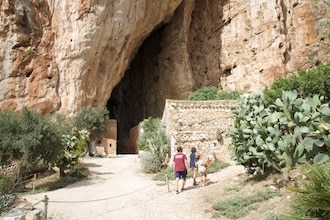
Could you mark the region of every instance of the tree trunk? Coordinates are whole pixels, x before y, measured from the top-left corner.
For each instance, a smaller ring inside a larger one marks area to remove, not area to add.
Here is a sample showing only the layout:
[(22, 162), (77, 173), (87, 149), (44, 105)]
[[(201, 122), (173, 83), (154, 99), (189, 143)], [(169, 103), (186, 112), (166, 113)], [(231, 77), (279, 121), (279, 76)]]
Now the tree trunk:
[(88, 144), (88, 152), (89, 156), (95, 156), (97, 153), (96, 147), (96, 143), (97, 139), (92, 137), (91, 136), (90, 141)]
[(59, 177), (61, 178), (65, 176), (65, 168), (62, 166), (60, 166), (59, 169)]

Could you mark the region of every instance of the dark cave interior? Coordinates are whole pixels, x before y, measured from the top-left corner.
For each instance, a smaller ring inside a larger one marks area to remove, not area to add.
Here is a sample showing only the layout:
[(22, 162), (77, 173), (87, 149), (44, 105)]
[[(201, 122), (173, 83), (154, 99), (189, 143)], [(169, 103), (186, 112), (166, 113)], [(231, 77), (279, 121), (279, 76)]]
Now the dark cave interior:
[[(136, 54), (130, 65), (126, 71), (124, 76), (117, 86), (113, 90), (110, 98), (107, 103), (107, 108), (110, 113), (110, 119), (117, 119), (117, 154), (136, 153), (124, 146), (130, 135), (130, 129), (136, 126), (146, 118), (151, 117), (161, 117), (163, 109), (149, 107), (150, 105), (159, 106), (164, 106), (165, 99), (160, 98), (158, 92), (151, 92), (149, 87), (153, 87), (159, 82), (159, 71), (157, 71), (158, 65), (158, 56), (162, 49), (160, 45), (162, 32), (163, 28), (158, 28), (146, 38)], [(157, 104), (150, 102), (156, 102), (161, 102)]]

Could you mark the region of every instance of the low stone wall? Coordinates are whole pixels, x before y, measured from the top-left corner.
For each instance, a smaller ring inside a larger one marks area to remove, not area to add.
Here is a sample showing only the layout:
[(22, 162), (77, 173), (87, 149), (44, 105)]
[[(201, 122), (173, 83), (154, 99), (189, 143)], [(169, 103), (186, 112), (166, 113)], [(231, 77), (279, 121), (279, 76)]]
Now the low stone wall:
[(191, 147), (196, 147), (198, 153), (201, 153), (209, 155), (216, 155), (218, 159), (225, 161), (230, 161), (228, 146), (231, 140), (223, 134), (229, 127), (233, 125), (232, 109), (238, 107), (237, 102), (232, 100), (193, 101), (179, 100), (166, 100), (165, 108), (163, 113), (162, 122), (166, 129), (166, 132), (170, 140), (171, 153), (174, 154), (177, 146), (181, 145), (183, 148), (185, 153), (189, 155)]
[(20, 208), (21, 209), (16, 208), (15, 209), (11, 209), (9, 212), (2, 213), (0, 217), (1, 220), (46, 220), (42, 211), (38, 209), (32, 210), (27, 210)]
[(45, 214), (42, 210), (34, 208), (33, 209), (33, 205), (24, 199), (17, 199), (17, 201), (15, 201), (15, 208), (12, 209), (6, 212), (0, 213), (0, 219), (3, 220), (46, 220)]

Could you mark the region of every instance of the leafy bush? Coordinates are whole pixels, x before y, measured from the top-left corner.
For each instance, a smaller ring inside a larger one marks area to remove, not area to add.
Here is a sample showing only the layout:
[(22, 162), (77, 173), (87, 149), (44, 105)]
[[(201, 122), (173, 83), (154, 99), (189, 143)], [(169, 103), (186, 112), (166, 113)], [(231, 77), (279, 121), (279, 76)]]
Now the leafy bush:
[(60, 169), (60, 176), (64, 176), (64, 169), (69, 169), (73, 170), (79, 163), (78, 158), (83, 154), (87, 147), (87, 143), (89, 140), (89, 132), (86, 130), (79, 130), (75, 127), (71, 127), (71, 128), (66, 134), (62, 135), (62, 141), (63, 143), (66, 147), (63, 152), (63, 154), (56, 164)]
[(10, 178), (0, 175), (0, 195), (3, 194), (9, 194), (13, 193), (13, 188), (14, 182), (15, 180), (11, 179), (13, 178)]
[[(141, 124), (142, 134), (139, 138), (138, 145), (139, 150), (143, 150), (146, 151), (146, 154), (141, 156), (141, 161), (144, 167), (146, 167), (144, 170), (148, 170), (148, 172), (155, 172), (160, 170), (162, 166), (165, 162), (166, 158), (170, 157), (170, 152), (167, 139), (164, 128), (162, 127), (160, 118), (149, 118), (144, 120)], [(151, 166), (148, 168), (145, 166)], [(157, 164), (158, 168), (155, 167)]]
[(193, 92), (188, 98), (188, 100), (194, 101), (203, 100), (236, 100), (239, 98), (240, 94), (240, 93), (233, 91), (235, 92), (224, 91), (220, 91), (215, 87), (203, 87)]
[(12, 205), (13, 205), (16, 198), (16, 195), (14, 194), (0, 194), (0, 213), (4, 212), (9, 210)]
[(54, 163), (64, 150), (64, 146), (61, 141), (62, 137), (62, 131), (59, 126), (51, 121), (51, 119), (47, 117), (43, 117), (41, 114), (34, 110), (23, 109), (21, 113), (21, 119), (22, 133), (17, 141), (19, 144), (23, 154), (23, 156), (21, 159), (21, 163), (24, 162), (23, 165), (27, 167), (33, 166), (41, 161), (45, 164)]
[(301, 187), (297, 188), (291, 188), (291, 190), (298, 193), (291, 204), (291, 211), (289, 215), (284, 216), (284, 219), (321, 219), (330, 219), (330, 162), (328, 162), (323, 164), (319, 165), (314, 164), (313, 166), (309, 165), (309, 171), (305, 173), (307, 180), (303, 183)]
[(0, 213), (1, 213), (8, 210), (14, 202), (16, 197), (16, 196), (13, 192), (13, 188), (14, 182), (12, 179), (4, 177), (5, 176), (0, 176)]
[(274, 102), (278, 98), (282, 97), (282, 91), (290, 91), (295, 90), (299, 91), (299, 97), (302, 98), (311, 97), (315, 94), (319, 94), (320, 96), (324, 96), (324, 103), (329, 102), (330, 98), (330, 63), (324, 64), (307, 71), (301, 70), (297, 76), (292, 76), (288, 78), (279, 78), (272, 84), (270, 88), (265, 91), (265, 98), (266, 102), (270, 104)]
[(73, 118), (74, 124), (78, 129), (79, 130), (84, 130), (88, 131), (90, 135), (88, 148), (88, 152), (90, 156), (94, 156), (97, 152), (96, 148), (96, 144), (97, 138), (107, 131), (107, 126), (106, 122), (109, 116), (109, 111), (105, 108), (101, 107), (95, 108), (89, 106)]
[(240, 93), (236, 91), (228, 92), (230, 91), (219, 91), (217, 98), (217, 100), (238, 100), (240, 97), (241, 93)]
[(0, 156), (0, 160), (1, 164), (6, 164), (13, 160), (19, 160), (21, 166), (27, 168), (32, 167), (41, 161), (45, 164), (52, 163), (56, 161), (63, 151), (64, 147), (62, 144), (61, 139), (62, 131), (48, 118), (43, 118), (40, 113), (33, 110), (27, 110), (25, 107), (19, 115), (8, 111), (0, 112)]
[(152, 153), (148, 151), (145, 151), (139, 154), (140, 157), (142, 168), (146, 173), (154, 173), (160, 170), (162, 165), (162, 161), (161, 160), (158, 156), (158, 155)]
[(203, 87), (199, 89), (198, 90), (193, 92), (188, 98), (188, 100), (216, 100), (217, 98), (218, 93), (218, 89), (214, 87)]
[(20, 114), (9, 111), (0, 112), (0, 139), (0, 163), (5, 165), (14, 160), (19, 161), (20, 178), (23, 178), (25, 172), (28, 172), (38, 164), (42, 163), (47, 166), (50, 164), (57, 165), (61, 168), (70, 168), (76, 165), (78, 161), (78, 157), (85, 148), (86, 142), (88, 138), (88, 132), (80, 131), (76, 129), (71, 130), (72, 126), (72, 122), (68, 119), (59, 115), (52, 115), (44, 117), (39, 113), (37, 111), (24, 108)]
[(75, 126), (80, 130), (85, 130), (89, 131), (92, 136), (98, 136), (102, 134), (107, 131), (106, 119), (107, 120), (108, 119), (109, 111), (105, 108), (101, 107), (95, 108), (89, 106), (73, 118)]
[(0, 125), (1, 123), (0, 130), (0, 164), (5, 165), (12, 160), (22, 157), (22, 153), (20, 149), (20, 146), (16, 143), (19, 139), (18, 135), (21, 135), (23, 131), (20, 125), (21, 124), (19, 116), (14, 113), (15, 112), (9, 111), (5, 111), (1, 112), (0, 110)]
[(330, 138), (329, 134), (330, 122), (330, 109), (329, 104), (321, 104), (322, 99), (317, 95), (305, 99), (299, 98), (295, 90), (290, 92), (282, 92), (282, 99), (277, 99), (274, 105), (267, 106), (262, 92), (242, 97), (240, 101), (240, 108), (233, 111), (235, 122), (234, 128), (230, 129), (227, 134), (232, 138), (232, 142), (230, 146), (233, 159), (247, 168), (252, 173), (259, 173), (263, 174), (265, 171), (280, 170), (284, 167), (292, 168), (297, 163), (303, 163), (314, 158), (314, 162), (322, 162), (328, 160), (330, 151)]

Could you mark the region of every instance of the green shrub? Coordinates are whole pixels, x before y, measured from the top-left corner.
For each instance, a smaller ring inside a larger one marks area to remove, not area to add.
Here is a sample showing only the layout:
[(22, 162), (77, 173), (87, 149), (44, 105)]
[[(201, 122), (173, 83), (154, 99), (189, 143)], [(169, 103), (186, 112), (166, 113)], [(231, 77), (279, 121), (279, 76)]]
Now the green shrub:
[(61, 154), (63, 152), (64, 146), (61, 141), (62, 133), (60, 127), (53, 123), (50, 118), (44, 117), (39, 113), (37, 111), (24, 108), (20, 114), (16, 114), (8, 111), (0, 112), (0, 158), (1, 164), (6, 164), (14, 160), (20, 161), (20, 167), (30, 168), (42, 161), (45, 164), (54, 163)]
[(192, 101), (195, 100), (216, 100), (217, 98), (218, 93), (218, 89), (215, 87), (203, 87), (199, 89), (191, 94), (190, 95), (187, 99)]
[(236, 100), (240, 97), (240, 93), (239, 93), (235, 91), (232, 92), (228, 91), (220, 91), (215, 87), (203, 87), (193, 92), (188, 98), (188, 100), (194, 101), (209, 100)]
[(3, 176), (0, 176), (0, 213), (1, 213), (8, 210), (12, 205), (14, 202), (16, 198), (16, 196), (13, 192), (13, 190), (14, 180), (7, 178)]
[(66, 147), (63, 152), (63, 154), (56, 163), (56, 164), (61, 170), (60, 175), (64, 175), (64, 169), (75, 169), (79, 162), (78, 160), (79, 158), (85, 151), (87, 147), (87, 143), (89, 140), (89, 132), (86, 130), (79, 130), (75, 127), (71, 127), (71, 129), (67, 131), (67, 133), (63, 135), (62, 136), (62, 141), (63, 143)]
[(270, 172), (275, 170), (280, 171), (283, 167), (293, 168), (296, 163), (304, 163), (309, 160), (314, 158), (315, 162), (320, 163), (329, 159), (330, 149), (330, 138), (329, 134), (330, 122), (330, 109), (329, 104), (321, 104), (322, 99), (317, 95), (303, 99), (298, 97), (297, 91), (284, 91), (282, 95), (281, 99), (277, 99), (273, 105), (267, 106), (262, 92), (242, 97), (240, 101), (240, 108), (233, 111), (235, 121), (234, 128), (231, 128), (227, 133), (232, 139), (230, 147), (233, 160), (244, 166), (252, 173), (259, 173)]
[(272, 84), (270, 88), (265, 90), (265, 99), (268, 104), (272, 104), (276, 99), (282, 97), (282, 91), (288, 91), (297, 90), (300, 98), (304, 98), (313, 96), (315, 94), (319, 94), (320, 96), (324, 96), (324, 103), (329, 102), (330, 98), (330, 63), (324, 64), (316, 67), (310, 70), (301, 70), (297, 76), (292, 76), (288, 78), (279, 78)]
[(173, 180), (175, 179), (174, 177), (173, 168), (171, 166), (167, 166), (169, 167), (164, 168), (157, 172), (153, 178), (155, 180), (166, 180), (165, 177), (167, 175), (169, 180)]
[(21, 113), (21, 124), (22, 132), (19, 139), (17, 141), (18, 144), (22, 153), (21, 164), (27, 167), (33, 166), (41, 161), (46, 164), (54, 162), (64, 149), (64, 145), (62, 145), (61, 140), (61, 130), (53, 123), (48, 118), (44, 117), (38, 112), (34, 110), (28, 110), (24, 108)]
[(23, 133), (22, 129), (20, 125), (21, 123), (20, 119), (18, 115), (11, 111), (0, 111), (0, 125), (1, 123), (0, 130), (0, 165), (6, 165), (11, 161), (15, 159), (20, 158), (22, 157), (22, 153), (20, 147), (17, 142), (20, 140), (19, 136)]
[(319, 165), (314, 164), (313, 166), (309, 165), (309, 170), (305, 174), (307, 180), (303, 182), (301, 187), (293, 188), (289, 188), (298, 194), (296, 196), (291, 204), (291, 211), (289, 214), (284, 216), (284, 219), (321, 219), (330, 219), (330, 162), (328, 162), (323, 164)]
[(99, 137), (107, 131), (107, 126), (106, 122), (109, 117), (109, 112), (106, 108), (102, 107), (98, 107), (94, 108), (95, 107), (88, 106), (88, 107), (84, 109), (78, 114), (73, 118), (74, 124), (74, 125), (77, 129), (81, 131), (85, 130), (89, 132), (90, 137), (89, 138), (89, 144), (87, 149), (90, 156), (95, 156), (97, 153), (96, 146), (96, 142)]
[(152, 153), (148, 151), (144, 151), (139, 154), (142, 168), (146, 173), (154, 173), (160, 170), (162, 166), (162, 162), (160, 158), (155, 154)]
[(14, 189), (13, 187), (15, 180), (11, 178), (10, 178), (0, 175), (0, 194), (9, 194), (13, 193), (13, 189)]
[(241, 93), (240, 93), (236, 91), (228, 92), (230, 91), (219, 91), (218, 95), (217, 96), (217, 100), (238, 100), (240, 97)]
[(80, 130), (85, 130), (89, 131), (91, 136), (97, 136), (101, 135), (108, 130), (107, 129), (106, 121), (108, 118), (109, 112), (106, 108), (100, 107), (94, 108), (89, 106), (73, 118), (74, 122), (74, 125)]
[(166, 159), (170, 157), (170, 151), (167, 138), (165, 132), (164, 128), (162, 127), (160, 118), (153, 118), (149, 118), (144, 120), (141, 124), (142, 134), (139, 138), (138, 145), (139, 150), (145, 151), (141, 156), (142, 166), (146, 172), (155, 172), (161, 170), (162, 166), (166, 165)]
[(12, 205), (13, 205), (16, 198), (16, 195), (14, 194), (0, 194), (0, 213), (4, 212), (9, 210)]

